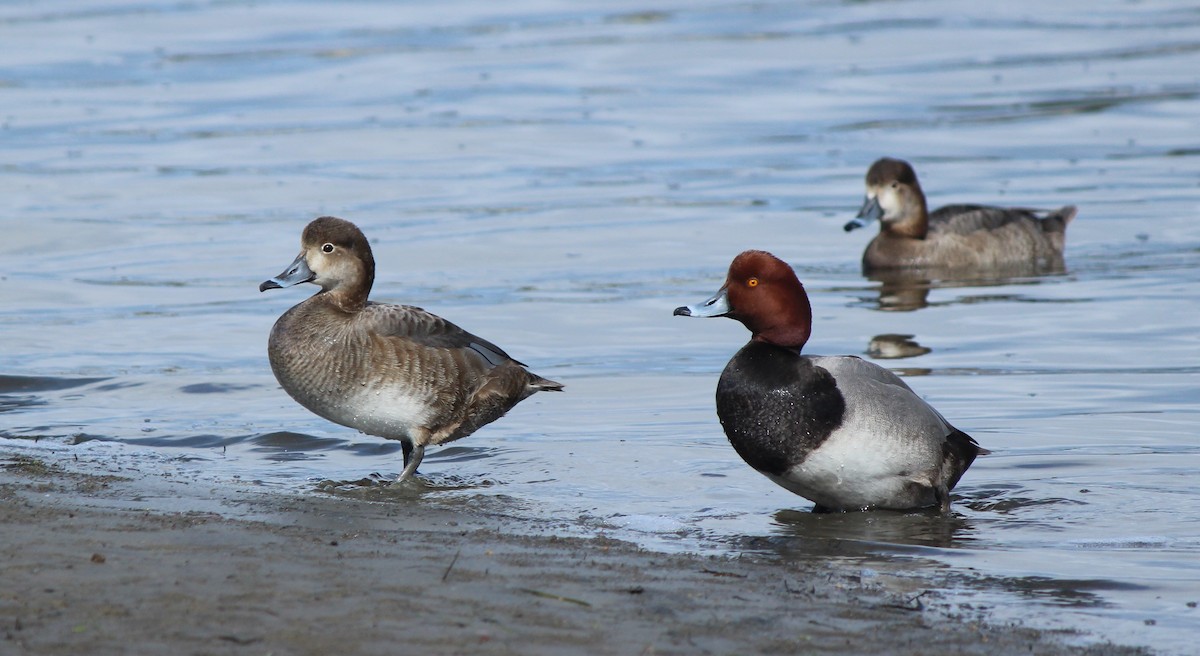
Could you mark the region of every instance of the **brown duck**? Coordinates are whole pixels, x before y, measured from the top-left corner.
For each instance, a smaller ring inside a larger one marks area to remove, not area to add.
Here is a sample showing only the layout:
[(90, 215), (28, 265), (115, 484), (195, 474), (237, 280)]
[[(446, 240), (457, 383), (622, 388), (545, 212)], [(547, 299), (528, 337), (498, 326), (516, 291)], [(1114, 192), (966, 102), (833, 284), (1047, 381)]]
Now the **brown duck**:
[(321, 287), (319, 292), (285, 312), (276, 322), (269, 337), (268, 352), (272, 370), (284, 390), (301, 405), (325, 419), (380, 437), (401, 441), (405, 467), (396, 482), (410, 478), (421, 462), (426, 447), (460, 439), (500, 417), (519, 402), (540, 390), (561, 391), (563, 385), (533, 374), (498, 347), (421, 308), (369, 301), (376, 266), (367, 239), (353, 223), (331, 216), (313, 220), (303, 231), (301, 252), (282, 274), (260, 284), (260, 291), (310, 282)]
[(1057, 269), (1062, 267), (1066, 227), (1076, 215), (1076, 208), (1068, 205), (1053, 211), (971, 205), (949, 205), (928, 213), (925, 197), (912, 166), (903, 160), (882, 157), (871, 166), (866, 176), (866, 199), (857, 217), (845, 225), (846, 232), (866, 225), (875, 220), (882, 222), (880, 232), (867, 246), (862, 262), (864, 272), (910, 268), (927, 268), (972, 271), (1021, 268), (1036, 271)]

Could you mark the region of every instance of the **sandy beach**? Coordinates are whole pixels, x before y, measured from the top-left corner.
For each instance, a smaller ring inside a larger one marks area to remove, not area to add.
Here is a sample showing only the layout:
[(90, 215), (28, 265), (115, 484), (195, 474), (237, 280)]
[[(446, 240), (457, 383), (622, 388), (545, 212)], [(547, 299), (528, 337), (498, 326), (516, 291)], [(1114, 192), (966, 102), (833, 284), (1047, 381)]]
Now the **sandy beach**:
[(818, 560), (783, 562), (763, 556), (720, 558), (656, 553), (607, 538), (558, 537), (553, 530), (505, 513), (502, 493), (482, 494), (477, 508), (441, 508), (433, 494), (366, 491), (351, 499), (318, 491), (300, 494), (264, 491), (246, 483), (204, 484), (124, 469), (114, 476), (58, 450), (39, 457), (0, 451), (0, 627), (0, 651), (6, 654), (718, 654), (775, 653), (1137, 654), (1146, 652), (1107, 644), (1088, 644), (1077, 635), (989, 624), (987, 618), (937, 604), (938, 592), (909, 577), (868, 576)]

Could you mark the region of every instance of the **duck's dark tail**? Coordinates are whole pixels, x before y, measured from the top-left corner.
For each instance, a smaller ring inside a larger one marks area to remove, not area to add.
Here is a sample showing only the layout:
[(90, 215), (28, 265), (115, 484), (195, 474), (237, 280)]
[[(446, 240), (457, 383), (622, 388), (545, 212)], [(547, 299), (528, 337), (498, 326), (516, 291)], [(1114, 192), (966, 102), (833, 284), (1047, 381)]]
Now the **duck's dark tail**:
[(1052, 212), (1047, 213), (1039, 222), (1043, 232), (1050, 233), (1065, 233), (1067, 226), (1075, 217), (1077, 212), (1077, 207), (1068, 205)]
[(564, 385), (555, 381), (550, 380), (529, 372), (529, 378), (528, 385), (535, 391), (563, 391)]
[(959, 430), (953, 429), (943, 446), (944, 470), (947, 475), (947, 490), (953, 489), (962, 476), (979, 455), (986, 455), (991, 452), (979, 446), (973, 438)]

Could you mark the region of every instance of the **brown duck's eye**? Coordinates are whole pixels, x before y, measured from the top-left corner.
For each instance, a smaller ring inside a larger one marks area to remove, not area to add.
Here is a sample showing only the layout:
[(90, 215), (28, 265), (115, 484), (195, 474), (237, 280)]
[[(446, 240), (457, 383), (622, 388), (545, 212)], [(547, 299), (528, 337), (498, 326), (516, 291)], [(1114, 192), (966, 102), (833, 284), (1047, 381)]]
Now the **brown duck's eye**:
[(753, 278), (748, 279), (747, 284), (750, 287), (755, 287), (759, 284), (759, 280), (756, 278), (751, 277)]
[(325, 243), (321, 249), (324, 253), (332, 253), (336, 247), (331, 243)]

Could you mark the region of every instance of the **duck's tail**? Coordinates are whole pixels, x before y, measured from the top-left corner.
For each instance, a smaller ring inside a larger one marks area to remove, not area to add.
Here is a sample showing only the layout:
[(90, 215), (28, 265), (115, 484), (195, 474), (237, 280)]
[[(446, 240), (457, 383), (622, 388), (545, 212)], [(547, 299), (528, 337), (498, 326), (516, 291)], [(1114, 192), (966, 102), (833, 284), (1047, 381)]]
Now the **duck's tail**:
[(539, 391), (563, 391), (564, 385), (555, 381), (547, 379), (529, 372), (529, 378), (528, 385), (534, 392)]
[(1050, 233), (1065, 233), (1067, 226), (1075, 217), (1078, 209), (1072, 205), (1068, 205), (1049, 213), (1039, 222), (1043, 232)]
[(986, 455), (991, 452), (979, 446), (973, 438), (960, 430), (954, 429), (943, 444), (944, 470), (947, 476), (947, 489), (953, 489), (961, 477), (979, 455)]

